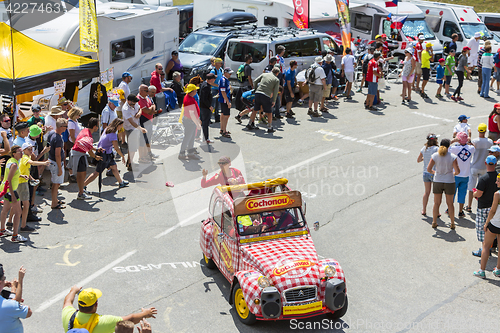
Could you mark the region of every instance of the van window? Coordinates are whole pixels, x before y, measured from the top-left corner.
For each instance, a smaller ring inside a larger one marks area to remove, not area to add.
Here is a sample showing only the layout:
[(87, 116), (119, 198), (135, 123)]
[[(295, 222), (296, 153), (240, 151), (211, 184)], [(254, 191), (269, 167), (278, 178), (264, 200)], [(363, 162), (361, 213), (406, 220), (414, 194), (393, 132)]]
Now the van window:
[(338, 50), (338, 46), (331, 38), (327, 37), (322, 37), (323, 46), (326, 51), (329, 52), (332, 50), (333, 52), (337, 52)]
[(493, 31), (500, 31), (500, 17), (485, 17), (484, 20), (484, 22), (489, 29)]
[(149, 29), (141, 32), (141, 53), (145, 53), (150, 52), (154, 50), (154, 31), (153, 29)]
[(407, 20), (404, 24), (402, 30), (405, 36), (413, 38), (417, 36), (419, 33), (423, 33), (424, 35), (425, 40), (431, 40), (435, 39), (435, 35), (434, 34), (430, 29), (425, 20), (421, 19), (423, 20)]
[(443, 29), (443, 35), (447, 37), (451, 38), (452, 34), (454, 33), (461, 34), (459, 29), (457, 25), (453, 22), (447, 21), (445, 21)]
[(425, 19), (429, 27), (435, 32), (439, 32), (441, 24), (442, 18), (442, 17), (434, 15), (426, 15)]
[(267, 52), (267, 44), (233, 41), (229, 43), (228, 50), (228, 56), (232, 61), (239, 62), (244, 62), (245, 55), (251, 54), (253, 58), (253, 63), (259, 63), (266, 58)]
[(220, 45), (224, 40), (226, 36), (221, 36), (204, 34), (193, 32), (186, 37), (179, 47), (179, 52), (191, 53), (195, 54), (206, 55), (212, 55), (216, 52)]
[(369, 32), (372, 30), (372, 17), (370, 16), (358, 13), (353, 13), (354, 19), (354, 23), (353, 28), (364, 31)]
[(494, 38), (490, 32), (483, 23), (460, 23), (460, 25), (464, 33), (466, 39), (469, 39), (474, 38), (474, 34), (477, 32), (481, 33), (482, 38), (490, 39)]
[(119, 61), (125, 59), (130, 58), (135, 56), (135, 37), (130, 37), (119, 40), (111, 41), (111, 63)]
[(264, 24), (265, 26), (269, 26), (278, 27), (278, 18), (274, 17), (270, 17), (266, 16), (264, 18)]
[(295, 57), (303, 57), (321, 55), (321, 47), (320, 42), (318, 38), (314, 38), (312, 39), (306, 39), (284, 43), (276, 44), (274, 52), (277, 54), (277, 50), (276, 50), (279, 45), (283, 45), (286, 49), (285, 53), (284, 58)]

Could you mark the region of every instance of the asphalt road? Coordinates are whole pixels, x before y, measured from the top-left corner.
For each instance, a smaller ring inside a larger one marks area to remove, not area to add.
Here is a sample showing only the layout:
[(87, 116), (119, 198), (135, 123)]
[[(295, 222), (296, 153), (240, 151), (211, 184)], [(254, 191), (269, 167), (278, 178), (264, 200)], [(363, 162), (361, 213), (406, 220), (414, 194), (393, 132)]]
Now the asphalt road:
[[(379, 112), (367, 112), (363, 107), (364, 94), (356, 94), (351, 102), (342, 101), (323, 118), (310, 118), (305, 107), (295, 107), (296, 120), (283, 119), (273, 135), (264, 131), (248, 132), (231, 117), (229, 125), (233, 140), (220, 140), (216, 126), (210, 130), (216, 141), (209, 149), (202, 145), (200, 162), (184, 162), (177, 159), (179, 146), (155, 147), (155, 152), (161, 156), (156, 164), (127, 172), (121, 163), (119, 167), (131, 183), (128, 188), (118, 189), (113, 178), (105, 178), (102, 195), (86, 202), (76, 201), (76, 183), (63, 187), (61, 193), (69, 207), (63, 211), (51, 212), (46, 196), (40, 199), (44, 208), (43, 220), (26, 244), (13, 244), (4, 238), (0, 239), (0, 260), (7, 272), (7, 279), (14, 278), (20, 265), (26, 266), (24, 300), (36, 312), (24, 322), (25, 332), (62, 332), (61, 311), (64, 297), (73, 284), (97, 288), (103, 291), (98, 310), (100, 314), (125, 315), (153, 305), (158, 309), (158, 318), (150, 320), (154, 332), (283, 332), (301, 328), (306, 331), (369, 332), (476, 332), (493, 331), (499, 322), (495, 315), (500, 309), (500, 281), (490, 273), (496, 263), (496, 254), (488, 264), (487, 280), (481, 280), (471, 275), (480, 265), (470, 252), (478, 248), (473, 213), (457, 221), (457, 230), (449, 230), (449, 218), (444, 214), (437, 230), (431, 229), (432, 218), (421, 216), (422, 186), (422, 164), (417, 164), (416, 159), (428, 132), (449, 138), (460, 114), (471, 116), (470, 123), (473, 129), (486, 120), (495, 100), (482, 100), (476, 93), (476, 82), (466, 81), (463, 103), (435, 99), (425, 101), (419, 96), (413, 95), (414, 104), (409, 107), (400, 105), (401, 84), (391, 84), (382, 94), (386, 104)], [(241, 324), (228, 302), (230, 285), (218, 271), (210, 270), (202, 265), (199, 243), (200, 221), (205, 218), (212, 189), (200, 189), (201, 169), (206, 168), (213, 174), (218, 168), (217, 159), (228, 154), (249, 182), (280, 176), (288, 177), (291, 188), (301, 190), (307, 203), (306, 218), (309, 224), (319, 220), (320, 230), (311, 232), (319, 256), (337, 259), (345, 271), (350, 308), (340, 322), (331, 323), (324, 317), (298, 321), (260, 322), (251, 327)], [(429, 96), (433, 96), (436, 85), (431, 82), (428, 86)], [(175, 188), (166, 188), (165, 181), (175, 182)], [(500, 96), (492, 91), (491, 96), (500, 101)], [(96, 182), (89, 188), (97, 192)]]

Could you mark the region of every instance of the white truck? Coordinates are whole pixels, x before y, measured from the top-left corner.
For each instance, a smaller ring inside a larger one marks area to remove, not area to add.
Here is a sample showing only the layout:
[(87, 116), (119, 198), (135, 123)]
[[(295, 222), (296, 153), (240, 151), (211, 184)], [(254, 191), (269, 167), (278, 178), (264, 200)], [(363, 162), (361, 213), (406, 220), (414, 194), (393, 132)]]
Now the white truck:
[[(113, 87), (116, 87), (121, 80), (122, 72), (130, 72), (134, 79), (130, 84), (131, 92), (135, 93), (143, 80), (149, 84), (148, 78), (155, 67), (155, 63), (161, 63), (165, 66), (170, 57), (171, 52), (178, 49), (179, 35), (179, 16), (178, 9), (174, 7), (157, 6), (138, 4), (128, 4), (117, 2), (97, 3), (97, 16), (99, 31), (99, 58), (101, 72), (113, 67), (114, 79)], [(78, 8), (74, 8), (63, 15), (47, 23), (22, 31), (27, 36), (46, 45), (75, 54), (97, 59), (97, 53), (82, 52), (80, 48), (79, 31), (79, 15)], [(78, 100), (77, 104), (87, 113), (90, 90), (90, 81), (80, 82)]]
[[(451, 41), (451, 35), (456, 32), (459, 36), (456, 48), (460, 51), (474, 36), (476, 32), (481, 33), (484, 39), (490, 40), (492, 44), (492, 49), (495, 53), (500, 46), (500, 40), (496, 35), (492, 34), (479, 17), (472, 7), (452, 4), (427, 1), (413, 0), (409, 1), (418, 7), (424, 12), (426, 21), (437, 36), (443, 45), (447, 42)], [(484, 40), (480, 39), (480, 47), (484, 46)]]

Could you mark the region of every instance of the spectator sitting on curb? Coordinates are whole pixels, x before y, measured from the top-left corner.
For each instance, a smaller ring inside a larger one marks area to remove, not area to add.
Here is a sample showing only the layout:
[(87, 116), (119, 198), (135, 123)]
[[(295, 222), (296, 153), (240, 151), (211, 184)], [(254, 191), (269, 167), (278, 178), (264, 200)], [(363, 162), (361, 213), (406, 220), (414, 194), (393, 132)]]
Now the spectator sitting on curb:
[(29, 306), (20, 304), (23, 302), (22, 296), (23, 282), (26, 270), (21, 266), (19, 273), (18, 279), (11, 282), (7, 281), (4, 272), (2, 264), (0, 264), (0, 290), (2, 290), (6, 287), (10, 287), (12, 291), (11, 295), (15, 293), (14, 299), (7, 299), (3, 297), (0, 297), (0, 332), (5, 333), (9, 332), (20, 333), (24, 332), (22, 323), (20, 319), (24, 319), (28, 318), (33, 314)]
[[(132, 322), (135, 324), (139, 323), (143, 318), (155, 318), (157, 311), (154, 307), (144, 309), (139, 313), (135, 313), (124, 316), (99, 315), (96, 313), (98, 305), (97, 299), (102, 296), (102, 292), (97, 289), (89, 288), (82, 290), (82, 288), (74, 285), (64, 300), (62, 315), (62, 319), (64, 331), (67, 332), (73, 328), (84, 328), (95, 333), (113, 333), (117, 323), (123, 320)], [(79, 293), (78, 300), (78, 311), (73, 306), (73, 302), (78, 291)]]

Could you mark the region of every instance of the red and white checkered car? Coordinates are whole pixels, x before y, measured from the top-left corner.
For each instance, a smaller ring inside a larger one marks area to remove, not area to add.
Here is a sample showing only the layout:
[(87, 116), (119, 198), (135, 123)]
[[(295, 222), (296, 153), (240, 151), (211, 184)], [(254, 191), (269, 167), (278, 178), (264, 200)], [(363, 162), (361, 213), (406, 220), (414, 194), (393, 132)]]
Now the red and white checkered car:
[[(230, 303), (234, 306), (240, 320), (246, 324), (252, 324), (257, 320), (297, 319), (326, 314), (337, 320), (346, 313), (348, 307), (344, 272), (337, 261), (332, 259), (319, 260), (302, 209), (302, 200), (300, 192), (292, 190), (286, 186), (287, 179), (279, 178), (258, 183), (230, 186), (220, 186), (214, 189), (209, 208), (209, 218), (202, 222), (200, 243), (206, 266), (210, 268), (218, 268), (231, 284), (231, 292)], [(233, 198), (234, 193), (239, 193), (239, 197)]]

